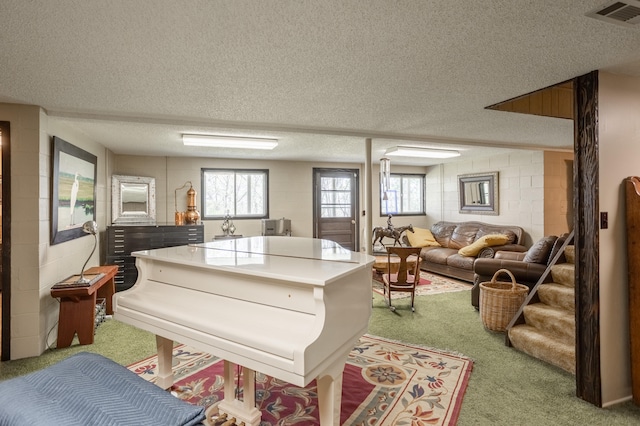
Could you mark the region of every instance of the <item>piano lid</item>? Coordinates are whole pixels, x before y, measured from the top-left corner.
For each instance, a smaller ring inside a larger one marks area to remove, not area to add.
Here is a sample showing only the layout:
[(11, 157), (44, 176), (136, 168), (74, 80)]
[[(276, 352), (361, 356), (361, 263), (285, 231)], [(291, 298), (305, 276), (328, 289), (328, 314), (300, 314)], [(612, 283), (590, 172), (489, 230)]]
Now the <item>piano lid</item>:
[(194, 244), (190, 244), (190, 246), (211, 250), (207, 257), (216, 257), (225, 258), (229, 256), (228, 252), (243, 253), (250, 255), (263, 255), (315, 260), (355, 263), (361, 263), (362, 259), (361, 254), (345, 249), (337, 243), (327, 240), (297, 237), (279, 236), (269, 236), (265, 237), (250, 237)]
[(300, 237), (276, 236), (262, 236), (226, 240), (149, 250), (132, 251), (132, 256), (156, 261), (229, 271), (234, 273), (316, 284), (328, 283), (356, 269), (362, 268), (373, 263), (374, 257), (366, 254), (349, 251), (332, 241)]

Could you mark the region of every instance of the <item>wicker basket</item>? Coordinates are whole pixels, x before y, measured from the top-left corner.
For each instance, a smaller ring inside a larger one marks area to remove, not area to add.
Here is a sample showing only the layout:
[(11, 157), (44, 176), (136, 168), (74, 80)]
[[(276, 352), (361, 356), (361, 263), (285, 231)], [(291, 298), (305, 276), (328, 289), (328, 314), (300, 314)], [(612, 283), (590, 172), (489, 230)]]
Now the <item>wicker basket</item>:
[[(526, 298), (529, 290), (527, 286), (521, 284), (517, 284), (513, 275), (508, 269), (500, 269), (494, 275), (490, 282), (484, 282), (480, 283), (479, 309), (481, 318), (484, 325), (488, 330), (503, 332)], [(495, 281), (500, 273), (507, 273), (510, 277), (512, 282)]]

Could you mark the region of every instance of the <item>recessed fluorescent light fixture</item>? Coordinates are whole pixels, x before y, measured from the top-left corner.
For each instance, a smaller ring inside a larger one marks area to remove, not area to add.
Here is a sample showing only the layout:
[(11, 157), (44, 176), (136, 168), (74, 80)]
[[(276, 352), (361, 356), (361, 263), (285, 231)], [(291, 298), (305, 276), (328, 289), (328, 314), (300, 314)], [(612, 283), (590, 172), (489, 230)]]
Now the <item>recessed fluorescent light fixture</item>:
[(273, 139), (253, 137), (240, 137), (232, 136), (210, 135), (184, 134), (182, 136), (184, 146), (195, 146), (244, 149), (257, 149), (270, 150), (275, 148), (278, 144), (277, 139)]
[(403, 146), (399, 146), (387, 149), (385, 155), (390, 156), (418, 157), (427, 158), (451, 158), (460, 156), (459, 152), (454, 150), (450, 150), (426, 148)]

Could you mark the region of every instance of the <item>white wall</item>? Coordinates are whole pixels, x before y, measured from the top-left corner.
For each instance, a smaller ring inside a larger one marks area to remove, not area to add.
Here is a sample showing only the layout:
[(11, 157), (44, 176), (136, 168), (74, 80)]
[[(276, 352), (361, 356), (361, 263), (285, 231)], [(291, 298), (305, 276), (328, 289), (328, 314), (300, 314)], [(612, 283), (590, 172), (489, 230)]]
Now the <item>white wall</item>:
[(609, 213), (609, 228), (599, 230), (600, 250), (600, 333), (601, 355), (602, 398), (604, 406), (631, 396), (631, 384), (629, 350), (628, 295), (626, 240), (625, 201), (623, 180), (628, 177), (640, 175), (640, 118), (640, 78), (627, 77), (601, 72), (599, 76), (598, 118), (599, 122), (599, 205), (600, 211)]
[[(175, 189), (181, 187), (186, 181), (190, 181), (197, 192), (196, 198), (199, 212), (201, 210), (200, 187), (200, 168), (238, 168), (269, 169), (269, 212), (271, 218), (285, 217), (291, 220), (293, 236), (313, 237), (313, 190), (312, 185), (314, 168), (347, 168), (360, 170), (360, 211), (365, 210), (363, 164), (345, 163), (328, 163), (218, 159), (212, 158), (170, 157), (114, 156), (113, 174), (156, 177), (157, 219), (158, 223), (173, 223), (175, 210)], [(261, 220), (234, 220), (236, 234), (249, 235), (261, 235)], [(372, 196), (373, 212), (368, 212), (372, 217), (373, 226), (386, 226), (386, 216), (380, 217), (379, 196), (377, 190)], [(423, 215), (398, 217), (393, 220), (395, 226), (412, 225), (422, 227), (426, 226), (426, 219)], [(205, 241), (211, 240), (213, 236), (222, 233), (221, 228), (222, 221), (204, 220), (205, 228)], [(392, 166), (392, 171), (398, 173), (424, 173), (425, 167)], [(186, 188), (178, 192), (178, 211), (186, 210)], [(360, 242), (361, 250), (366, 250), (366, 242), (364, 236), (365, 217), (360, 216)], [(372, 184), (375, 189), (379, 187), (379, 167), (375, 164), (372, 170)]]
[[(395, 226), (411, 225), (421, 227), (427, 227), (440, 220), (461, 221), (475, 220), (489, 223), (521, 226), (525, 231), (525, 245), (530, 245), (545, 235), (545, 153), (541, 151), (522, 150), (500, 155), (430, 167), (411, 167), (391, 163), (392, 173), (426, 173), (426, 216), (398, 216), (392, 219)], [(362, 188), (364, 180), (362, 164), (348, 164), (301, 162), (215, 159), (211, 158), (114, 156), (113, 173), (118, 174), (155, 177), (157, 192), (157, 218), (159, 223), (173, 223), (174, 211), (175, 189), (190, 180), (197, 192), (198, 209), (200, 210), (200, 167), (265, 168), (270, 169), (270, 218), (286, 217), (292, 220), (293, 235), (312, 237), (312, 171), (314, 167), (342, 168), (355, 168), (361, 170), (360, 183)], [(499, 171), (499, 215), (473, 214), (460, 214), (458, 203), (458, 174)], [(260, 220), (233, 221), (237, 228), (236, 233), (247, 235), (260, 235)], [(380, 216), (378, 191), (372, 194), (372, 226), (386, 226), (386, 217)], [(205, 221), (205, 241), (220, 233), (221, 221)], [(372, 187), (379, 188), (379, 167), (376, 163), (372, 168)], [(178, 191), (178, 211), (186, 208), (186, 190)], [(365, 218), (360, 216), (361, 234), (361, 249), (365, 249), (364, 232)], [(361, 211), (364, 207), (363, 191), (361, 190)]]
[[(427, 174), (427, 215), (429, 225), (441, 220), (452, 221), (478, 221), (494, 224), (516, 225), (522, 227), (525, 232), (524, 245), (529, 246), (544, 235), (544, 151), (523, 150), (465, 161), (448, 163), (430, 168)], [(469, 214), (459, 213), (458, 182), (458, 175), (472, 173), (499, 172), (499, 215), (481, 214)]]
[[(11, 359), (15, 359), (39, 355), (50, 345), (54, 344), (56, 340), (59, 304), (50, 296), (50, 287), (56, 282), (80, 270), (93, 245), (93, 239), (89, 236), (80, 238), (53, 246), (50, 245), (51, 191), (51, 168), (52, 136), (58, 136), (75, 145), (98, 156), (96, 204), (97, 221), (103, 231), (105, 227), (104, 147), (89, 141), (83, 135), (76, 133), (52, 120), (39, 107), (14, 104), (0, 104), (0, 119), (10, 122), (11, 140), (11, 190), (12, 196), (11, 215), (11, 262)], [(98, 249), (87, 266), (99, 265)]]
[(39, 107), (11, 104), (0, 104), (0, 119), (10, 122), (11, 152), (11, 191), (12, 195), (11, 218), (12, 263), (11, 268), (11, 359), (40, 354), (43, 341), (41, 338), (44, 327), (40, 313), (42, 305), (46, 304), (46, 293), (40, 289), (38, 260), (41, 229), (40, 216), (46, 207), (40, 200), (41, 189), (39, 152), (40, 146), (40, 111)]
[[(94, 241), (93, 236), (87, 235), (65, 242), (50, 246), (51, 191), (52, 177), (51, 163), (52, 151), (52, 137), (56, 136), (75, 146), (97, 156), (96, 183), (96, 203), (95, 207), (96, 221), (100, 233), (104, 233), (106, 226), (106, 213), (107, 209), (106, 196), (107, 189), (106, 178), (106, 165), (107, 151), (103, 146), (90, 140), (83, 134), (72, 129), (49, 117), (42, 111), (41, 116), (41, 142), (40, 153), (42, 173), (40, 177), (41, 181), (41, 195), (40, 200), (43, 207), (40, 218), (41, 227), (40, 234), (40, 251), (39, 262), (41, 298), (42, 302), (41, 311), (41, 318), (44, 324), (41, 332), (46, 332), (41, 337), (41, 341), (45, 345), (40, 347), (40, 353), (50, 345), (54, 345), (57, 337), (57, 327), (59, 312), (59, 304), (50, 297), (50, 289), (53, 284), (73, 274), (79, 274), (93, 247)], [(87, 263), (87, 268), (100, 265), (101, 239), (99, 236), (95, 253)]]

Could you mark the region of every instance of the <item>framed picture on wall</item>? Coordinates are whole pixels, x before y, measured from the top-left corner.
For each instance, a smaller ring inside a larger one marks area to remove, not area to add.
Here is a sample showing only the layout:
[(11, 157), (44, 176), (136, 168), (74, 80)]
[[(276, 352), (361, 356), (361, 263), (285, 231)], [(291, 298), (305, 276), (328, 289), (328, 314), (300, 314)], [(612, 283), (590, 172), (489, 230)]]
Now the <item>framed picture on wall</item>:
[(96, 156), (73, 145), (54, 135), (53, 140), (52, 170), (53, 174), (52, 178), (51, 233), (51, 245), (57, 244), (87, 235), (82, 229), (82, 225), (87, 221), (95, 221), (97, 161)]

